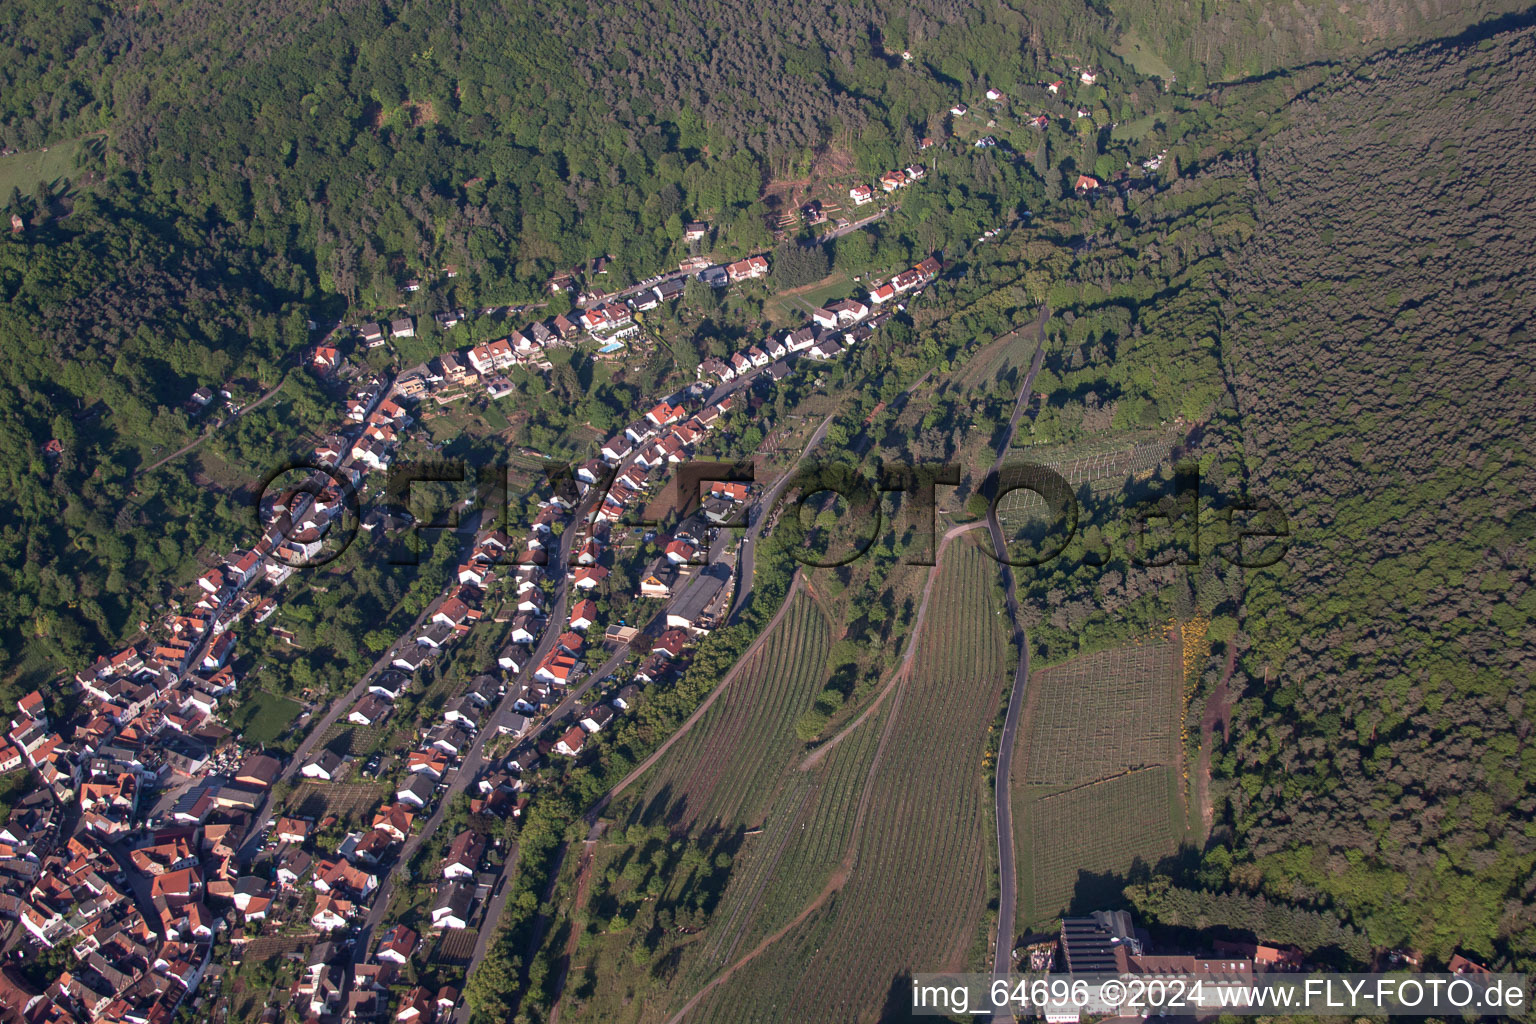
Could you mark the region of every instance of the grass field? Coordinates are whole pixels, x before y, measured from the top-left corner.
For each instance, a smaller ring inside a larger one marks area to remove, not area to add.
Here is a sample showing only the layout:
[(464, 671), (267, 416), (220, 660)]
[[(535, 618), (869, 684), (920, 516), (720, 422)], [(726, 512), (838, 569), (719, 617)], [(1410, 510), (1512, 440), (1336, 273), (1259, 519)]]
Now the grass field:
[(302, 710), (301, 705), (290, 699), (263, 690), (259, 690), (227, 716), (228, 723), (249, 743), (262, 744), (270, 743), (286, 733), (294, 720)]
[(1150, 864), (1175, 852), (1185, 833), (1186, 818), (1178, 782), (1181, 757), (1180, 722), (1184, 668), (1176, 633), (1089, 654), (1032, 673), (1014, 758), (1012, 785), (1019, 874), (1018, 931), (1046, 924), (1069, 908), (1075, 913), (1119, 894), (1119, 878), (1138, 861)]
[(771, 296), (764, 305), (764, 313), (779, 327), (801, 327), (809, 321), (810, 311), (824, 303), (859, 291), (848, 274), (840, 271), (834, 271), (825, 278), (813, 284)]
[(75, 161), (82, 140), (74, 139), (54, 143), (47, 148), (20, 152), (0, 159), (0, 196), (9, 197), (13, 188), (19, 189), (24, 195), (31, 195), (39, 182), (46, 182), (53, 186), (60, 178), (77, 176)]
[(1160, 78), (1166, 83), (1173, 80), (1174, 72), (1167, 62), (1134, 33), (1123, 32), (1112, 50), (1140, 74)]
[(1111, 134), (1112, 139), (1116, 141), (1139, 140), (1154, 130), (1158, 119), (1153, 115), (1149, 115), (1116, 124), (1113, 128)]

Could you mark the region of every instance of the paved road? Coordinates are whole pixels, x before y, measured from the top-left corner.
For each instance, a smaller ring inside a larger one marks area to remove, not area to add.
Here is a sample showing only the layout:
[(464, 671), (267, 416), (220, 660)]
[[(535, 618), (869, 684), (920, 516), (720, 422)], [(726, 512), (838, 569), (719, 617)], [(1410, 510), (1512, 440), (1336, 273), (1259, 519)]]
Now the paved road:
[[(284, 768), (279, 778), (280, 782), (291, 782), (319, 741), (336, 721), (362, 697), (375, 677), (390, 665), (397, 647), (393, 646), (378, 659), (349, 691), (332, 702), (324, 715), (311, 729)], [(270, 809), (271, 795), (270, 789), (253, 819), (257, 824), (238, 851), (237, 861), (248, 864), (259, 851), (265, 836), (264, 817)], [(402, 639), (410, 638), (443, 602), (450, 590), (438, 595), (402, 635)]]
[[(752, 506), (756, 514), (743, 539), (741, 567), (738, 571), (738, 592), (726, 622), (734, 620), (752, 590), (754, 564), (751, 545), (765, 525), (774, 503), (793, 475), (793, 466)], [(553, 723), (561, 721), (589, 689), (611, 674), (628, 655), (628, 647), (622, 647), (597, 668), (533, 729), (523, 738), (524, 742), (535, 739)], [(466, 978), (484, 958), (499, 926), (505, 901), (491, 900), (480, 927), (466, 974)], [(653, 762), (713, 702), (714, 696), (735, 673), (734, 667), (704, 704), (663, 747), (646, 760), (602, 800), (602, 804), (594, 813), (599, 813), (609, 799)], [(796, 464), (822, 441), (833, 417), (829, 413), (809, 439)], [(516, 866), (515, 850), (508, 855), (494, 891), (499, 891)], [(467, 1024), (470, 1010), (462, 1005), (451, 1018), (451, 1024)], [(786, 610), (801, 578), (797, 574), (775, 619)], [(642, 635), (652, 635), (666, 615), (662, 610), (642, 631)], [(593, 822), (589, 831), (589, 839), (594, 839), (601, 830), (601, 824)], [(766, 628), (754, 644), (753, 649), (770, 630)], [(723, 544), (723, 530), (716, 542)], [(745, 663), (745, 655), (736, 665)]]
[(689, 731), (771, 635), (775, 626), (792, 605), (792, 600), (801, 584), (802, 577), (797, 571), (778, 611), (765, 627), (684, 723), (669, 736), (667, 740), (633, 769), (618, 783), (603, 795), (585, 814), (590, 836), (594, 837), (599, 829), (598, 818), (614, 798), (640, 777), (667, 752), (670, 747)]
[[(601, 298), (584, 303), (578, 303), (575, 308), (582, 309), (629, 297), (648, 290), (666, 281), (693, 276), (694, 272), (690, 271), (675, 270), (662, 274), (613, 293), (605, 293)], [(822, 242), (831, 241), (851, 232), (862, 228), (884, 217), (890, 208), (885, 207), (872, 214), (826, 233), (818, 239)], [(758, 252), (746, 255), (767, 255), (772, 249), (764, 249)]]
[(749, 514), (749, 525), (743, 537), (739, 555), (738, 576), (738, 589), (732, 607), (724, 620), (728, 625), (736, 620), (752, 590), (755, 570), (755, 543), (769, 519), (782, 492), (794, 476), (795, 469), (824, 438), (836, 411), (826, 416), (812, 435), (796, 460), (753, 507)]
[[(1014, 629), (1014, 640), (1020, 654), (1001, 737), (994, 786), (999, 859), (1000, 895), (993, 968), (994, 973), (1006, 973), (1012, 969), (1012, 950), (1016, 933), (1017, 871), (1011, 808), (1011, 761), (1029, 675), (1030, 660), (1028, 639), (1020, 623), (1015, 574), (1006, 562), (1002, 566), (1005, 584), (1007, 614)], [(1025, 378), (1007, 431), (1000, 444), (993, 472), (1000, 469), (1009, 451), (1016, 431), (1031, 398), (1031, 388), (1045, 356), (1044, 330), (1051, 311), (1045, 306), (1036, 322), (1037, 349)], [(996, 513), (989, 513), (988, 526), (995, 552), (1000, 560), (1006, 558), (1006, 543)], [(993, 1017), (995, 1024), (1013, 1020), (1012, 1014), (1000, 1013)]]
[[(385, 875), (356, 937), (357, 949), (367, 950), (373, 932), (384, 919), (399, 869), (410, 861), (441, 824), (450, 803), (481, 775), (489, 764), (484, 746), (515, 713), (512, 700), (502, 699), (492, 714), (484, 721), (458, 765), (446, 774), (450, 784), (440, 795), (432, 813), (403, 845), (396, 863), (396, 869)], [(570, 527), (562, 532), (556, 545), (550, 549), (547, 568), (558, 574), (554, 598), (549, 609), (547, 624), (531, 658), (517, 678), (530, 680), (535, 667), (554, 647), (565, 624), (569, 585), (565, 570), (570, 558), (572, 543), (579, 531)], [(535, 736), (545, 728), (553, 717), (553, 712), (528, 735)], [(588, 508), (589, 502), (578, 507), (574, 516), (577, 523)], [(567, 697), (562, 707), (592, 682), (591, 676), (584, 685)], [(504, 864), (504, 874), (516, 860), (510, 852)]]

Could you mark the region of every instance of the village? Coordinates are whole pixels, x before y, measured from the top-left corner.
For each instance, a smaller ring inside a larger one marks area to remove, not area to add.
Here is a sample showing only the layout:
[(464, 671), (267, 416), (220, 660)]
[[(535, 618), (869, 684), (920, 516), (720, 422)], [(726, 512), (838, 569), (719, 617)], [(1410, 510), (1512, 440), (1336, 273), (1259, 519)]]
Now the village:
[[(746, 597), (727, 523), (762, 522), (757, 484), (714, 481), (691, 512), (648, 548), (627, 544), (636, 593), (656, 610), (645, 623), (603, 622), (598, 611), (628, 519), (654, 497), (750, 386), (770, 388), (792, 371), (794, 359), (829, 360), (873, 338), (892, 311), (934, 279), (943, 266), (932, 256), (867, 292), (814, 309), (810, 324), (699, 366), (697, 382), (656, 400), (576, 469), (572, 489), (545, 492), (526, 531), (483, 528), (428, 611), (349, 692), (305, 714), (311, 732), (286, 761), (241, 738), (221, 717), (245, 679), (237, 638), (260, 627), (293, 642), (272, 620), (291, 576), (318, 562), (360, 494), (376, 490), (411, 435), (416, 402), (478, 388), (494, 399), (511, 391), (502, 370), (548, 368), (547, 349), (590, 337), (609, 354), (636, 330), (634, 313), (682, 296), (676, 279), (527, 327), (389, 378), (354, 370), (343, 375), (345, 344), (363, 351), (416, 329), (409, 316), (332, 333), (305, 355), (306, 366), (346, 390), (339, 424), (314, 448), (307, 478), (263, 498), (261, 536), (194, 580), (147, 640), (103, 656), (76, 674), (68, 717), (55, 718), (39, 692), (22, 699), (9, 725), (1, 769), (30, 768), (41, 782), (13, 811), (0, 834), (0, 920), (10, 920), (6, 954), (31, 959), (67, 952), (59, 970), (35, 986), (8, 969), (4, 997), (31, 1021), (166, 1024), (186, 1005), (205, 1008), (220, 997), (223, 943), (236, 963), (264, 936), (298, 937), (305, 953), (284, 999), (299, 1019), (429, 1021), (464, 1013), (457, 986), (405, 984), (429, 939), (455, 933), (476, 936), (453, 977), (461, 983), (495, 929), (499, 893), (516, 864), (494, 829), (465, 827), (460, 797), (481, 821), (515, 821), (551, 759), (584, 757), (596, 735), (686, 668), (697, 641), (728, 620)], [(332, 722), (380, 729), (408, 693), (422, 690), (435, 662), (477, 628), (504, 630), (494, 660), (417, 720), (415, 747), (392, 759), (390, 797), (345, 814), (304, 812), (295, 787), (348, 786), (384, 773), (378, 756), (364, 764), (318, 743)], [(392, 891), (428, 843), (443, 851), (431, 871), (430, 902), (408, 922), (391, 919)], [(766, 258), (693, 271), (716, 288), (767, 275)], [(399, 518), (376, 513), (363, 517), (370, 532)], [(205, 388), (191, 403), (207, 407), (216, 396)]]
[[(1015, 971), (1032, 974), (1108, 976), (1198, 982), (1208, 993), (1223, 988), (1242, 993), (1265, 975), (1297, 974), (1331, 969), (1298, 946), (1250, 939), (1213, 939), (1199, 951), (1157, 951), (1148, 931), (1138, 925), (1130, 912), (1120, 908), (1063, 918), (1058, 932), (1014, 951)], [(1095, 1013), (1065, 1007), (1043, 1015), (1048, 1024), (1077, 1024), (1082, 1017), (1091, 1017), (1103, 1024), (1126, 1024), (1147, 1019), (1147, 1007), (1122, 1004), (1101, 1008)], [(1489, 968), (1457, 953), (1446, 963), (1448, 973), (1472, 977), (1490, 975)], [(1382, 967), (1418, 967), (1418, 961), (1411, 954), (1395, 953)]]
[[(34, 992), (6, 973), (7, 1001), (27, 1006), (30, 1023), (95, 1021), (164, 1024), (185, 1004), (203, 1008), (219, 997), (216, 939), (236, 952), (272, 933), (304, 936), (301, 968), (285, 996), (301, 1020), (421, 1023), (467, 1017), (457, 987), (406, 984), (433, 936), (470, 935), (454, 978), (462, 980), (484, 953), (515, 858), (483, 829), (462, 828), (440, 842), (429, 904), (412, 924), (390, 920), (392, 889), (462, 796), (472, 815), (515, 822), (553, 759), (580, 759), (605, 727), (686, 670), (695, 644), (738, 610), (752, 581), (739, 579), (728, 525), (763, 521), (761, 487), (715, 481), (691, 514), (653, 541), (660, 555), (631, 567), (636, 598), (658, 603), (647, 623), (598, 621), (616, 557), (636, 558), (628, 522), (655, 497), (749, 387), (770, 388), (793, 372), (796, 359), (830, 362), (871, 338), (944, 270), (937, 256), (811, 310), (808, 323), (699, 363), (696, 383), (657, 398), (575, 469), (572, 490), (548, 489), (524, 533), (483, 529), (425, 614), (350, 691), (304, 714), (311, 730), (293, 757), (281, 762), (222, 723), (220, 710), (242, 685), (237, 637), (274, 617), (287, 579), (322, 560), (343, 516), (389, 472), (418, 424), (417, 403), (446, 405), (480, 393), (494, 402), (514, 394), (508, 370), (551, 371), (550, 350), (593, 343), (592, 360), (624, 359), (642, 329), (638, 315), (682, 298), (689, 278), (717, 290), (768, 277), (769, 259), (753, 254), (727, 264), (692, 255), (673, 270), (612, 294), (582, 279), (605, 274), (604, 257), (549, 281), (549, 292), (570, 292), (573, 308), (389, 376), (362, 367), (362, 356), (418, 331), (410, 314), (336, 328), (303, 354), (308, 369), (346, 392), (339, 424), (313, 448), (309, 478), (263, 500), (261, 537), (197, 579), (151, 640), (103, 656), (74, 677), (80, 701), (69, 721), (53, 721), (37, 692), (23, 699), (10, 726), (0, 768), (30, 767), (44, 784), (15, 809), (1, 834), (0, 920), (16, 920), (6, 951), (69, 950), (76, 963)], [(481, 625), (504, 631), (495, 658), (416, 723), (417, 744), (392, 763), (393, 795), (345, 819), (286, 806), (295, 784), (343, 786), (386, 771), (378, 754), (363, 763), (318, 744), (328, 722), (379, 730), (442, 659)], [(847, 190), (855, 210), (923, 182), (928, 169), (916, 163)], [(978, 116), (960, 103), (949, 111), (954, 133), (977, 147), (998, 145), (969, 123)], [(367, 532), (410, 525), (397, 511), (374, 510), (361, 518)], [(458, 309), (432, 315), (443, 337), (471, 317)], [(221, 394), (205, 386), (186, 402), (194, 415), (212, 408)], [(986, 126), (995, 127), (1009, 97), (989, 88)], [(828, 219), (820, 201), (798, 211), (808, 228)], [(689, 222), (687, 240), (705, 240), (709, 224)], [(1075, 191), (1092, 195), (1102, 183), (1084, 174)], [(838, 231), (857, 230), (885, 211), (860, 221), (839, 221)], [(1096, 81), (1091, 69), (1072, 68), (1085, 86)], [(265, 628), (291, 644), (294, 638), (275, 623)], [(1043, 129), (1049, 116), (1023, 118)]]

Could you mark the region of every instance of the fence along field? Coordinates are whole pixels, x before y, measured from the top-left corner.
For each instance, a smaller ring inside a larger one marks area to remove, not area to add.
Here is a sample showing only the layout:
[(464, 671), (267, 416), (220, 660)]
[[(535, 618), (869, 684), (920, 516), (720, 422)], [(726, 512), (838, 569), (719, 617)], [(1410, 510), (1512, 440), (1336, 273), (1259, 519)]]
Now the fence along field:
[(1175, 851), (1186, 827), (1178, 783), (1183, 664), (1176, 631), (1166, 635), (1086, 655), (1032, 673), (1014, 764), (1015, 827), (1019, 869), (1019, 930), (1047, 922), (1064, 911), (1093, 909), (1072, 905), (1075, 898), (1088, 899), (1113, 885), (1106, 877), (1124, 873), (1138, 858), (1149, 863)]
[[(997, 565), (969, 545), (953, 545), (945, 552), (928, 618), (920, 629), (911, 675), (899, 680), (885, 712), (858, 727), (880, 733), (863, 767), (863, 791), (851, 813), (858, 823), (851, 856), (833, 875), (842, 885), (824, 888), (825, 899), (801, 921), (711, 991), (686, 1016), (688, 1022), (846, 1021), (877, 1016), (906, 972), (980, 967), (977, 939), (986, 904), (993, 845), (991, 793), (983, 778), (986, 744), (1015, 655), (1008, 642), (1010, 626), (999, 613)], [(815, 772), (823, 772), (854, 751), (852, 735)], [(675, 993), (680, 1008), (692, 993), (681, 989)], [(736, 960), (755, 947), (741, 942)]]

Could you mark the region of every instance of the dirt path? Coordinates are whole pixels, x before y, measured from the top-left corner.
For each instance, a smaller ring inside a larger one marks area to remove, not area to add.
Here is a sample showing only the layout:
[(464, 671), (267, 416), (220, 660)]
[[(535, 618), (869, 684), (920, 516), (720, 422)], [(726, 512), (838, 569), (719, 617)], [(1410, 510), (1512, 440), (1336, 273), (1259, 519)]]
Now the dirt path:
[(569, 913), (570, 927), (558, 976), (555, 983), (553, 1000), (548, 1017), (548, 1024), (558, 1024), (564, 990), (580, 940), (580, 932), (577, 926), (577, 916), (584, 905), (591, 877), (595, 846), (594, 842), (586, 842), (577, 869), (574, 892)]
[(1231, 698), (1229, 682), (1235, 670), (1236, 648), (1229, 640), (1227, 657), (1222, 677), (1208, 699), (1201, 721), (1200, 753), (1196, 779), (1197, 798), (1202, 822), (1202, 839), (1208, 838), (1213, 824), (1214, 809), (1210, 791), (1212, 739), (1216, 725), (1220, 723), (1225, 743), (1230, 738)]
[(799, 766), (799, 770), (806, 771), (820, 763), (829, 752), (860, 726), (875, 712), (900, 681), (910, 673), (916, 640), (926, 617), (933, 589), (942, 565), (943, 552), (951, 539), (964, 533), (987, 525), (983, 519), (953, 527), (943, 535), (927, 580), (924, 585), (923, 594), (903, 656), (891, 676), (871, 703), (857, 718), (842, 729), (833, 737), (812, 751)]
[(161, 459), (136, 471), (135, 476), (152, 471), (189, 452), (200, 445), (215, 433), (233, 422), (246, 413), (253, 411), (265, 403), (280, 391), (287, 379), (285, 374), (278, 384), (239, 411), (222, 420), (217, 421), (192, 441)]
[(860, 725), (888, 695), (893, 695), (893, 706), (871, 760), (843, 857), (820, 893), (793, 918), (716, 976), (698, 992), (669, 1020), (669, 1024), (677, 1024), (702, 998), (776, 943), (827, 904), (851, 879), (856, 868), (862, 828), (874, 791), (873, 782), (894, 729), (906, 681), (910, 678), (914, 655), (934, 585), (943, 564), (943, 553), (952, 539), (964, 533), (987, 525), (983, 520), (952, 527), (943, 537), (924, 589), (924, 595), (901, 661), (878, 697), (863, 714), (831, 740), (814, 751), (798, 767), (803, 772), (817, 765), (828, 751)]

